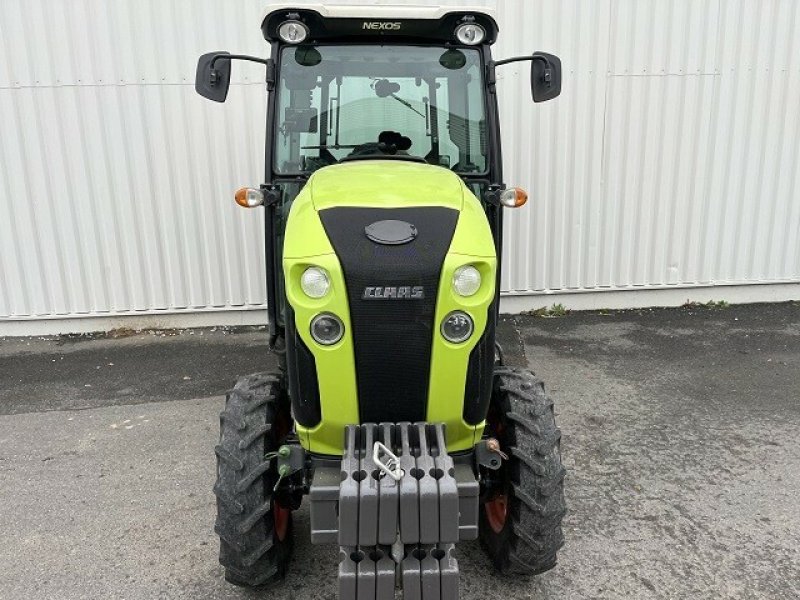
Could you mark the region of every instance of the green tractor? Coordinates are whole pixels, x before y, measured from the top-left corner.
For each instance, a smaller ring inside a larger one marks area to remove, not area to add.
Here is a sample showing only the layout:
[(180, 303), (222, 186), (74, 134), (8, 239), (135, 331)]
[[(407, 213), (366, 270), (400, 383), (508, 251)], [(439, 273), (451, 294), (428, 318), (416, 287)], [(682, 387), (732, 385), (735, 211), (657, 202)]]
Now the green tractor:
[(492, 13), (483, 8), (316, 6), (274, 8), (267, 13), (260, 28), (272, 51), (268, 59), (216, 51), (198, 61), (196, 89), (203, 97), (222, 103), (228, 94), (232, 60), (247, 60), (265, 64), (267, 95), (265, 184), (237, 191), (235, 200), (244, 207), (264, 206), (270, 348), (280, 361), (277, 371), (241, 377), (226, 399), (217, 454), (217, 530), (226, 580), (241, 586), (260, 586), (285, 577), (293, 548), (292, 512), (308, 497), (312, 542), (339, 545), (339, 587), (341, 600), (393, 599), (398, 586), (406, 599), (455, 600), (460, 580), (454, 548), (459, 541), (479, 539), (500, 574), (537, 574), (552, 568), (563, 542), (564, 476), (553, 406), (540, 380), (528, 371), (506, 367), (494, 334), (498, 318), (503, 208), (523, 205), (528, 196), (521, 190), (504, 186), (494, 70), (509, 62), (530, 61), (533, 101), (551, 100), (561, 92), (561, 65), (557, 56), (541, 53), (495, 61), (490, 52), (499, 30)]

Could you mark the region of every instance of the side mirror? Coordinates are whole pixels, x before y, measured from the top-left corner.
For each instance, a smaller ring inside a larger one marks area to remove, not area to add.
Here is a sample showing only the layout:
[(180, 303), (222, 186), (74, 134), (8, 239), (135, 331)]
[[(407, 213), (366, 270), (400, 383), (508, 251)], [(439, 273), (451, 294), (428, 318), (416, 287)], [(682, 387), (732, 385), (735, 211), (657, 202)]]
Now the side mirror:
[(225, 102), (229, 88), (231, 73), (231, 61), (229, 52), (218, 51), (205, 54), (199, 57), (196, 74), (195, 89), (198, 94), (210, 100), (217, 102)]
[(542, 52), (535, 52), (531, 58), (531, 90), (534, 103), (542, 102), (553, 99), (559, 95), (561, 91), (561, 81), (562, 77), (561, 68), (561, 61), (557, 56)]

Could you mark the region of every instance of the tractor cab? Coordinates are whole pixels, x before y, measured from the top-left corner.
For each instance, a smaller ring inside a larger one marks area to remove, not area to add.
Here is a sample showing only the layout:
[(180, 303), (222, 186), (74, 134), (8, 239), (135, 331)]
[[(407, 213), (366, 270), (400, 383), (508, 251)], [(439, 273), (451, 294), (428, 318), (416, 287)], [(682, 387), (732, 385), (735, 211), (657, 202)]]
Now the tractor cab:
[(480, 537), (499, 572), (539, 573), (552, 567), (562, 540), (563, 472), (551, 403), (532, 373), (506, 368), (496, 340), (503, 209), (523, 206), (528, 196), (519, 188), (507, 188), (503, 178), (495, 71), (506, 62), (530, 61), (533, 101), (550, 100), (561, 92), (561, 65), (558, 57), (542, 52), (495, 61), (490, 50), (499, 33), (494, 15), (484, 8), (323, 6), (270, 8), (260, 27), (270, 49), (269, 58), (214, 52), (199, 57), (196, 92), (211, 100), (223, 103), (229, 91), (232, 62), (242, 60), (264, 64), (268, 95), (264, 184), (236, 192), (236, 202), (246, 208), (264, 206), (270, 346), (281, 362), (277, 372), (242, 378), (229, 395), (221, 419), (217, 485), (220, 558), (230, 582), (256, 586), (283, 576), (291, 551), (291, 512), (310, 497), (312, 541), (340, 546), (339, 586), (342, 600), (393, 598), (398, 583), (407, 598), (454, 600), (459, 596), (455, 543)]

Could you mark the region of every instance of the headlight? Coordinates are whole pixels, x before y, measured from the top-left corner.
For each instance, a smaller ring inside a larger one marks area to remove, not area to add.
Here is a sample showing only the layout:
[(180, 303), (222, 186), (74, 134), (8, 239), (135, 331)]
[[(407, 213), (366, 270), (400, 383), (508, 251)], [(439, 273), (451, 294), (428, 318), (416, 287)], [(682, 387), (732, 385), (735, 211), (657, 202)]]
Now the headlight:
[(468, 297), (474, 295), (479, 289), (481, 285), (481, 275), (477, 268), (472, 265), (466, 265), (456, 269), (453, 278), (453, 287), (457, 294), (463, 297)]
[(441, 333), (446, 340), (452, 343), (460, 343), (466, 341), (472, 334), (474, 327), (473, 321), (469, 315), (461, 311), (455, 311), (448, 314), (443, 321), (441, 327)]
[(316, 342), (322, 345), (333, 345), (342, 339), (344, 332), (344, 326), (341, 320), (335, 315), (328, 313), (324, 313), (314, 317), (311, 323), (310, 330), (311, 335)]
[(290, 20), (283, 23), (279, 26), (278, 33), (279, 36), (285, 43), (296, 44), (303, 42), (308, 36), (308, 28), (301, 22), (293, 20)]
[(300, 282), (302, 290), (308, 297), (317, 299), (326, 295), (330, 287), (330, 282), (326, 271), (319, 267), (309, 267), (302, 274)]
[(485, 31), (483, 27), (474, 23), (466, 23), (458, 26), (455, 31), (455, 38), (461, 43), (465, 45), (476, 45), (481, 43), (485, 37)]

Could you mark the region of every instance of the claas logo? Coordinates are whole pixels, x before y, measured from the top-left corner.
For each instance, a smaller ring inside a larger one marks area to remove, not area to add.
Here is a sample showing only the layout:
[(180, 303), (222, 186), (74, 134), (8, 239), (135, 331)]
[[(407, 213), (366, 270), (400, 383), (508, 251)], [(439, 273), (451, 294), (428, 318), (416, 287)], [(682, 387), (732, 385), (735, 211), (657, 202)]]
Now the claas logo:
[(401, 299), (413, 300), (425, 298), (424, 288), (421, 286), (368, 286), (363, 290), (362, 299), (366, 300)]

